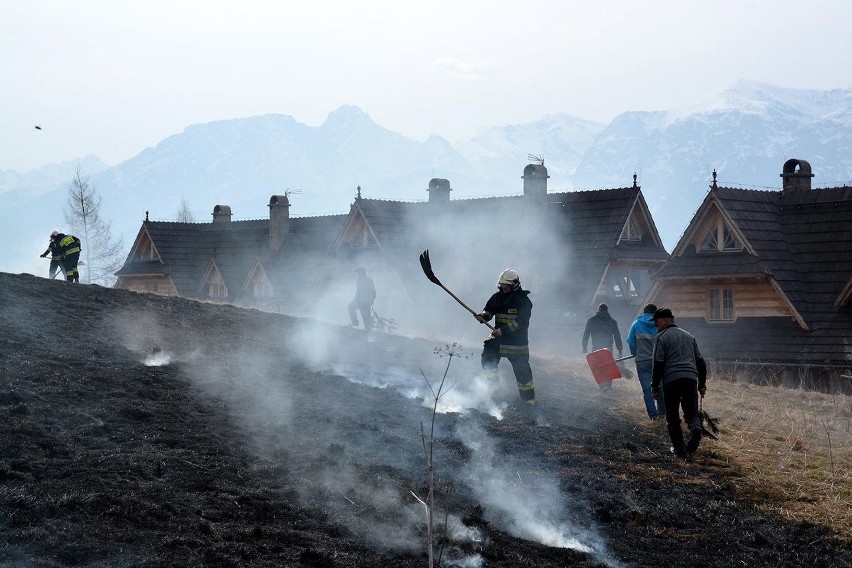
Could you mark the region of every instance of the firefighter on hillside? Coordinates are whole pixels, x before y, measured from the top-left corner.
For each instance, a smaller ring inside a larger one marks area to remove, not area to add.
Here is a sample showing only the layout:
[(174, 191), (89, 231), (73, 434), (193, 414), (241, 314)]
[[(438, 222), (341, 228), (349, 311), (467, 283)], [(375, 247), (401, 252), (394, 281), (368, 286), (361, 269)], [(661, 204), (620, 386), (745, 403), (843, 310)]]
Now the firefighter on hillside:
[(61, 271), (63, 276), (66, 276), (62, 264), (61, 252), (58, 246), (53, 239), (53, 234), (51, 234), (48, 247), (40, 256), (41, 258), (45, 258), (49, 255), (51, 256), (51, 260), (49, 268), (49, 278), (52, 279), (57, 275), (57, 272)]
[(72, 235), (67, 235), (54, 230), (51, 234), (51, 240), (58, 248), (60, 252), (62, 260), (62, 265), (68, 282), (79, 282), (79, 275), (77, 267), (81, 250), (81, 241), (76, 237)]
[(499, 361), (501, 357), (506, 357), (512, 365), (518, 386), (520, 398), (527, 403), (532, 405), (536, 403), (532, 372), (529, 362), (528, 330), (532, 307), (532, 303), (528, 297), (530, 291), (522, 290), (518, 273), (512, 269), (506, 269), (501, 274), (497, 283), (499, 290), (489, 298), (482, 312), (474, 316), (481, 324), (495, 318), (494, 329), (490, 337), (485, 340), (481, 360), (482, 367), (486, 375), (496, 380)]

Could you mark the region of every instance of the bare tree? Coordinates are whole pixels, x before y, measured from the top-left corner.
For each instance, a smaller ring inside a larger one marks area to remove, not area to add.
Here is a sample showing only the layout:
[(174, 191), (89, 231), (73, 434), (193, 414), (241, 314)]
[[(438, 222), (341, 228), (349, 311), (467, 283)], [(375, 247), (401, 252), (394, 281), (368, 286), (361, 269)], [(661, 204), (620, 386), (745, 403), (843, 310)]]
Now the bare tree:
[(121, 238), (113, 240), (111, 233), (111, 223), (100, 218), (101, 197), (89, 182), (89, 178), (82, 175), (79, 163), (69, 186), (67, 206), (64, 212), (65, 221), (81, 240), (85, 272), (84, 283), (96, 283), (107, 286), (113, 285), (115, 278), (113, 274), (121, 267), (123, 261)]
[(182, 195), (181, 203), (177, 212), (177, 222), (191, 223), (195, 221), (186, 198)]

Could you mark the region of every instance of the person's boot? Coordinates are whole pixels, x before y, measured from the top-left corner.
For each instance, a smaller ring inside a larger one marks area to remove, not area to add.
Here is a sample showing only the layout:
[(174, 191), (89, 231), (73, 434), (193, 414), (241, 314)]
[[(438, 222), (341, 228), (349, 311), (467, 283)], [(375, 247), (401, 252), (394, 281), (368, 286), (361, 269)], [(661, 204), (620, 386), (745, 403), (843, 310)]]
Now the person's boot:
[(693, 453), (698, 449), (702, 436), (702, 432), (700, 427), (691, 429), (690, 437), (686, 445), (686, 451), (689, 455)]
[(684, 458), (688, 457), (687, 449), (684, 442), (683, 433), (679, 423), (674, 425), (670, 424), (667, 426), (669, 435), (672, 443), (672, 451), (677, 457)]

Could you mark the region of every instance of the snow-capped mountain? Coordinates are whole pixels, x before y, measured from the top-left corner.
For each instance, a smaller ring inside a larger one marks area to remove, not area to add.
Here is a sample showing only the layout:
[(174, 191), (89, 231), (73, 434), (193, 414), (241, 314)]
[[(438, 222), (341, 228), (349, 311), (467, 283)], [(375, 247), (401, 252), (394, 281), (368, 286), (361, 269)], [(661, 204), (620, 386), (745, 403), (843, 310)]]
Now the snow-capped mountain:
[[(720, 185), (779, 188), (782, 164), (790, 157), (809, 160), (815, 174), (814, 186), (852, 184), (852, 88), (827, 91), (792, 89), (741, 81), (697, 101), (668, 111), (623, 113), (606, 126), (567, 115), (549, 115), (533, 123), (481, 129), (474, 137), (455, 146), (436, 134), (422, 143), (383, 128), (357, 107), (347, 105), (332, 112), (321, 126), (307, 126), (286, 115), (273, 114), (193, 125), (111, 169), (92, 156), (80, 162), (83, 174), (89, 177), (103, 199), (103, 215), (113, 222), (113, 234), (123, 234), (128, 249), (147, 211), (156, 220), (175, 219), (182, 200), (187, 201), (197, 221), (207, 222), (215, 204), (230, 204), (236, 219), (266, 218), (269, 196), (293, 190), (291, 214), (302, 215), (346, 212), (359, 184), (364, 196), (408, 200), (425, 199), (430, 178), (449, 178), (454, 198), (521, 193), (521, 174), (530, 154), (543, 157), (550, 174), (549, 186), (552, 191), (630, 186), (635, 172), (667, 248), (673, 248), (707, 190), (714, 168)], [(0, 270), (42, 273), (37, 257), (49, 231), (61, 225), (67, 187), (76, 164), (65, 163), (26, 173), (0, 172), (0, 240), (13, 244), (0, 259)]]
[(814, 187), (852, 184), (852, 90), (817, 91), (788, 89), (739, 80), (732, 86), (693, 104), (669, 111), (623, 113), (604, 129), (587, 150), (574, 176), (574, 187), (608, 187), (622, 185), (635, 171), (667, 248), (672, 248), (705, 195), (715, 169), (718, 185), (751, 186), (759, 189), (779, 188), (782, 165), (789, 158), (807, 159), (815, 172)]

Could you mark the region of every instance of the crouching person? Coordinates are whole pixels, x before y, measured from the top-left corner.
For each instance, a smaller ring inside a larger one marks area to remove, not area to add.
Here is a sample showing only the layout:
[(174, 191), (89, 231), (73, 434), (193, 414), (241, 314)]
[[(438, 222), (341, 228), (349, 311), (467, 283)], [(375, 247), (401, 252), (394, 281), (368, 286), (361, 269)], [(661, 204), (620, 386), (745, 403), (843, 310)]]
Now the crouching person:
[[(699, 415), (699, 394), (703, 397), (706, 391), (706, 363), (701, 354), (694, 336), (675, 325), (672, 311), (666, 307), (655, 311), (652, 318), (659, 333), (654, 340), (653, 355), (652, 395), (655, 400), (659, 397), (661, 384), (664, 394), (665, 410), (668, 432), (671, 440), (673, 453), (679, 457), (685, 458), (696, 451), (701, 441), (702, 433)], [(690, 434), (688, 441), (685, 444), (681, 424), (680, 409)]]

